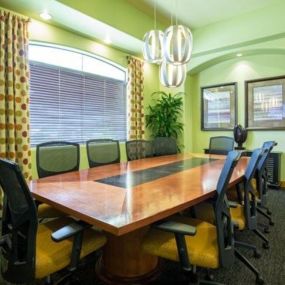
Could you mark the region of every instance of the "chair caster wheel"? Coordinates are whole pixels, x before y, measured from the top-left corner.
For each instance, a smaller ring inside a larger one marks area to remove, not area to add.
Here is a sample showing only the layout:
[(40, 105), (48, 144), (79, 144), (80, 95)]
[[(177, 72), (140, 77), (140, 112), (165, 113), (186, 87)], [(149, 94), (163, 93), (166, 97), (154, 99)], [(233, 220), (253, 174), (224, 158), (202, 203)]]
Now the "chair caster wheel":
[(265, 231), (263, 232), (267, 234), (270, 233), (269, 227), (265, 227), (263, 231)]
[(256, 280), (256, 284), (261, 285), (265, 284), (265, 283), (264, 279), (260, 276), (257, 276)]
[(265, 249), (269, 249), (270, 247), (269, 243), (265, 243), (267, 242), (263, 243), (263, 248)]
[(270, 220), (269, 225), (274, 226), (274, 222), (272, 220), (271, 222)]
[(261, 253), (257, 250), (254, 251), (254, 256), (253, 254), (254, 258), (258, 258), (257, 259), (261, 257)]
[(207, 273), (206, 277), (204, 278), (208, 281), (214, 281), (214, 275), (211, 273)]

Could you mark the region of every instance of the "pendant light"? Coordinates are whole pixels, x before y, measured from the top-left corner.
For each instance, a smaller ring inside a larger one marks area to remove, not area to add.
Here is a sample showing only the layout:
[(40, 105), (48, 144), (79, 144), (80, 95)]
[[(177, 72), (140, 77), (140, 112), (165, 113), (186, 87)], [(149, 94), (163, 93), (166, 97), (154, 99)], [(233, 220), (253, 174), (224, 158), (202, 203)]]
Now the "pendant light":
[(162, 48), (163, 42), (163, 32), (159, 30), (151, 30), (145, 34), (143, 39), (144, 43), (143, 48), (143, 55), (145, 60), (150, 63), (161, 63), (162, 61), (162, 52), (163, 46)]
[(158, 64), (162, 62), (163, 54), (163, 33), (161, 30), (157, 30), (156, 27), (156, 0), (155, 0), (154, 7), (154, 29), (148, 32), (144, 35), (143, 42), (144, 42), (143, 47), (143, 54), (144, 58), (147, 62), (154, 63), (158, 63)]
[(164, 34), (163, 43), (164, 55), (167, 62), (175, 65), (188, 63), (190, 60), (192, 52), (193, 41), (192, 34), (189, 28), (182, 25), (176, 25), (178, 24), (168, 27)]
[(190, 29), (177, 23), (177, 8), (176, 11), (176, 23), (173, 25), (173, 15), (171, 12), (171, 26), (166, 29), (164, 34), (162, 31), (156, 29), (156, 0), (154, 0), (154, 29), (146, 33), (144, 37), (143, 54), (145, 60), (151, 63), (156, 63), (161, 64), (160, 69), (160, 80), (161, 84), (167, 87), (178, 87), (182, 85), (186, 76), (186, 65), (190, 60), (192, 52), (193, 38)]
[(185, 79), (186, 73), (186, 65), (177, 65), (167, 63), (164, 59), (160, 67), (160, 83), (166, 87), (178, 87), (182, 85)]

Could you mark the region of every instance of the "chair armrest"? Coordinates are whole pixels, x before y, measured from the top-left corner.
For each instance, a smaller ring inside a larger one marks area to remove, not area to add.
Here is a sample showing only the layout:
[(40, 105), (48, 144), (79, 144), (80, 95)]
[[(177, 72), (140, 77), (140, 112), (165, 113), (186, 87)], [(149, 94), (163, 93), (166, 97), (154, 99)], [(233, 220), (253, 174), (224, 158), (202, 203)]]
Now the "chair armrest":
[(189, 235), (192, 236), (196, 234), (196, 228), (192, 226), (185, 224), (173, 221), (166, 221), (159, 224), (156, 224), (154, 227), (160, 230), (174, 233), (175, 234)]
[(91, 227), (91, 225), (81, 221), (78, 221), (65, 226), (54, 232), (53, 232), (51, 236), (53, 241), (58, 242), (62, 241), (76, 235), (77, 234), (84, 231), (86, 229)]
[(228, 201), (229, 207), (232, 208), (237, 208), (239, 203), (238, 203), (234, 201)]

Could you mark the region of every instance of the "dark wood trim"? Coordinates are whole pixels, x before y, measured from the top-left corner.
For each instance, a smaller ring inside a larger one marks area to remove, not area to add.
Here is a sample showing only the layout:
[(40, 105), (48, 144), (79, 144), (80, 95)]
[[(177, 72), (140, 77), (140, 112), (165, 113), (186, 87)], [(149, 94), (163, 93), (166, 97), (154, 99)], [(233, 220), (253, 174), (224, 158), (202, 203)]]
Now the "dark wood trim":
[(277, 76), (261, 78), (251, 80), (247, 80), (244, 82), (245, 86), (245, 128), (249, 131), (276, 131), (285, 130), (285, 127), (266, 127), (268, 128), (260, 127), (248, 127), (248, 110), (249, 106), (248, 101), (248, 85), (249, 83), (253, 83), (265, 81), (269, 81), (283, 79), (285, 80), (285, 75), (280, 75), (282, 76)]
[(238, 103), (237, 99), (238, 89), (238, 83), (236, 82), (229, 82), (231, 83), (217, 84), (213, 85), (205, 86), (200, 87), (200, 100), (201, 104), (200, 108), (201, 126), (201, 130), (204, 131), (233, 131), (233, 128), (205, 128), (204, 125), (204, 112), (203, 95), (203, 91), (204, 89), (221, 87), (226, 86), (234, 86), (234, 97), (235, 95), (234, 101), (235, 107), (234, 105), (235, 119), (234, 125), (236, 125), (238, 120)]

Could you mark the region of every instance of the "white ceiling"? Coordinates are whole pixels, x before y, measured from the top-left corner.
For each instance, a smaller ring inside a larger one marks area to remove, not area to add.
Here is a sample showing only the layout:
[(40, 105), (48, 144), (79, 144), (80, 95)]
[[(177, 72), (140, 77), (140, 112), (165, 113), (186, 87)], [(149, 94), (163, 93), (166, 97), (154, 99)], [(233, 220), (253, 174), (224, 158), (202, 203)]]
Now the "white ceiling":
[(157, 5), (157, 10), (169, 19), (173, 13), (174, 18), (176, 13), (179, 20), (180, 21), (188, 26), (192, 29), (200, 28), (207, 25), (244, 14), (282, 2), (285, 0), (134, 0), (132, 1), (128, 1), (135, 5), (143, 7), (146, 12), (148, 9), (148, 14), (153, 15), (152, 7), (156, 1)]
[[(112, 45), (122, 50), (141, 53), (142, 41), (124, 32), (118, 30), (113, 27), (86, 15), (59, 2), (55, 0), (0, 0), (0, 6), (23, 13), (28, 16), (38, 20), (43, 21), (39, 15), (45, 10), (49, 12), (52, 16), (52, 19), (46, 23), (48, 23), (74, 31), (90, 38), (94, 38), (104, 43), (108, 39), (112, 39)], [(85, 0), (89, 2), (93, 0)], [(106, 1), (108, 0), (101, 0)]]
[[(153, 4), (157, 1), (157, 16), (166, 26), (170, 24), (170, 16), (172, 12), (174, 19), (177, 13), (178, 20), (193, 29), (202, 27), (212, 23), (221, 21), (266, 7), (266, 6), (273, 5), (281, 2), (285, 0), (119, 0), (125, 1), (129, 3), (153, 18)], [(120, 31), (111, 26), (67, 6), (55, 0), (0, 0), (0, 6), (17, 11), (33, 18), (40, 20), (39, 13), (46, 9), (51, 13), (53, 17), (50, 23), (57, 26), (79, 33), (90, 38), (94, 38), (104, 43), (106, 35), (112, 39), (112, 45), (125, 51), (140, 53), (142, 45), (142, 39), (131, 35), (125, 32)], [(92, 0), (76, 0), (79, 1), (94, 1)], [(104, 2), (109, 0), (100, 0)], [(75, 22), (73, 19), (77, 19)]]

